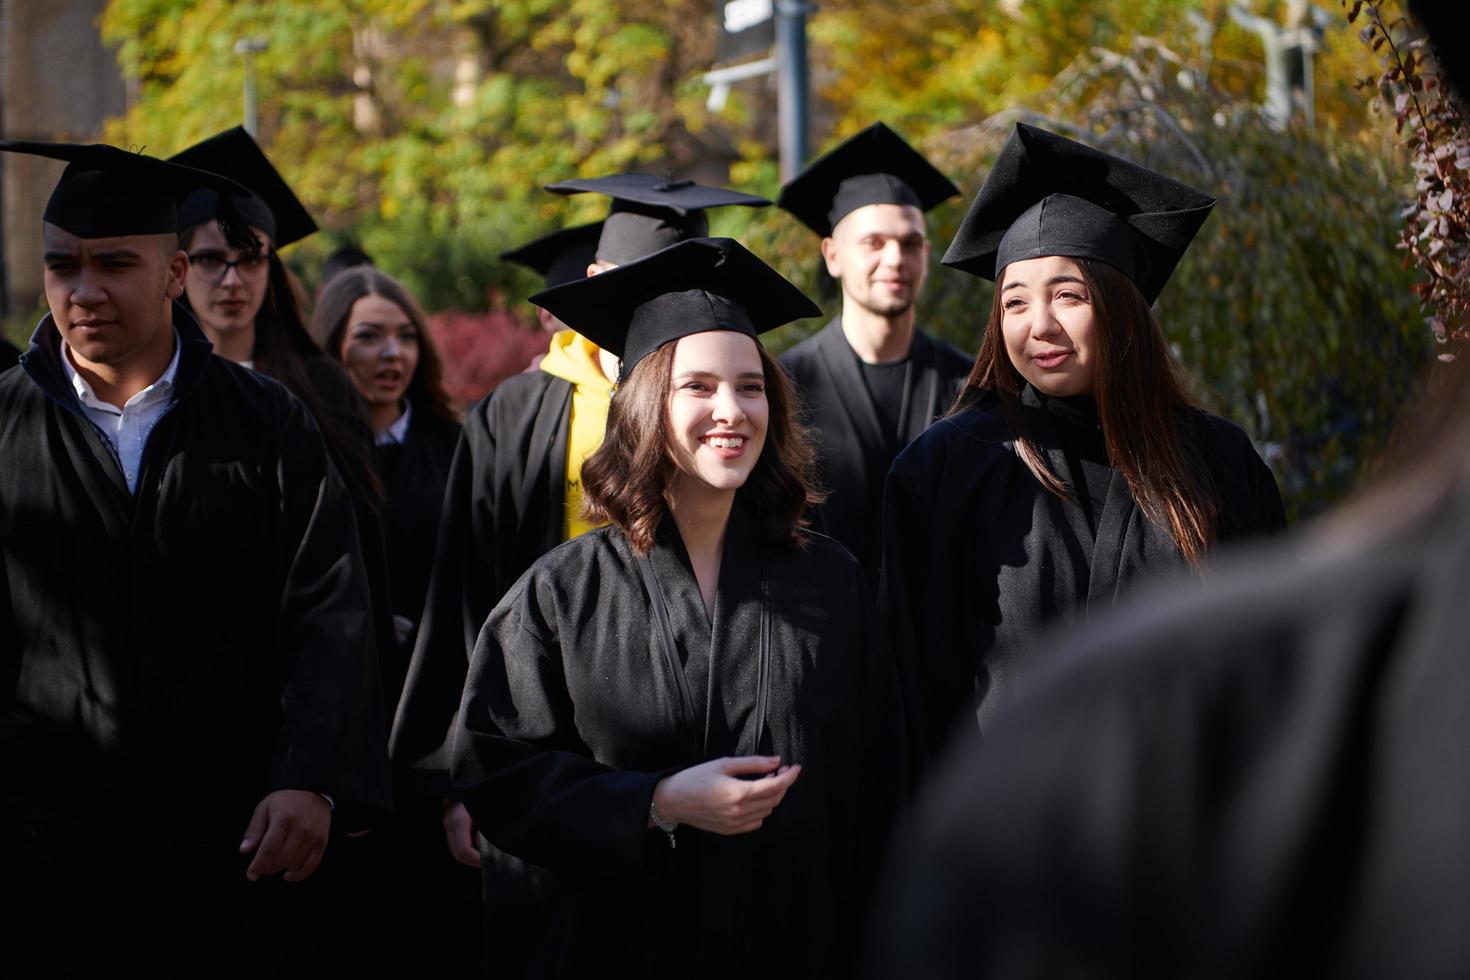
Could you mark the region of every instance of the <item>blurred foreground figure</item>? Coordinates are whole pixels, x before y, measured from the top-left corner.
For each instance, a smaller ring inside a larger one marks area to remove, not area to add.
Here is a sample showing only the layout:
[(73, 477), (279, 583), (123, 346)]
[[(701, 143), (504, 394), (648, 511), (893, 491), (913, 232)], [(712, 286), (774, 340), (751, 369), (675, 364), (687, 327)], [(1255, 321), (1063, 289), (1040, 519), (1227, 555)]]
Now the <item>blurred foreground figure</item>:
[[(0, 148), (69, 161), (44, 213), (45, 292), (50, 310), (37, 327), (21, 367), (0, 377), (0, 869), (0, 971), (8, 976), (269, 977), (314, 974), (314, 930), (322, 895), (319, 867), (331, 829), (350, 829), (388, 805), (386, 747), (368, 596), (348, 495), (311, 416), (280, 384), (215, 355), (195, 319), (178, 304), (190, 262), (178, 244), (179, 202), (196, 189), (244, 193), (224, 178), (109, 147), (0, 141)], [(248, 245), (249, 229), (235, 214), (218, 225), (232, 249)]]
[(973, 738), (950, 760), (921, 806), (909, 850), (894, 863), (875, 948), (876, 977), (1315, 976), (1426, 978), (1470, 975), (1470, 709), (1470, 596), (1470, 366), (1462, 359), (1444, 392), (1412, 414), (1416, 429), (1376, 490), (1320, 528), (1297, 552), (1263, 551), (1221, 567), (1209, 595), (1187, 587), (1157, 590), (1105, 623), (1073, 637), (1066, 650), (989, 728), (983, 746)]

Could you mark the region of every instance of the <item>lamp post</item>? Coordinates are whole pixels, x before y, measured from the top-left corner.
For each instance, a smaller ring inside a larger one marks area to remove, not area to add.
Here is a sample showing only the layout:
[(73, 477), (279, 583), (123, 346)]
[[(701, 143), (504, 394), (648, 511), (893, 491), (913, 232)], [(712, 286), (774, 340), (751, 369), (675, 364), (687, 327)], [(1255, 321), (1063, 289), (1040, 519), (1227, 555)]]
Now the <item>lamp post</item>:
[(244, 67), (243, 94), (243, 127), (252, 138), (256, 138), (258, 133), (258, 102), (254, 71), (254, 56), (266, 50), (269, 42), (264, 38), (257, 37), (240, 39), (235, 45), (234, 52), (243, 57)]
[(778, 83), (778, 120), (780, 171), (782, 182), (788, 181), (797, 174), (805, 163), (809, 152), (809, 80), (806, 35), (806, 14), (816, 9), (802, 0), (776, 0), (776, 49), (779, 62)]

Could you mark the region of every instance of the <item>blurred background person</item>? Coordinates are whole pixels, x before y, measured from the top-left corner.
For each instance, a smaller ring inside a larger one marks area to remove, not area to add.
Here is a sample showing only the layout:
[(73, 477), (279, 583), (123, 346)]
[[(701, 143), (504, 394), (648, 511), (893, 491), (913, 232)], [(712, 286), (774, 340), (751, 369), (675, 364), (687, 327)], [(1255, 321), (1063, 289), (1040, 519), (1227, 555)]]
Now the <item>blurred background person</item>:
[[(362, 553), (372, 588), (378, 655), (391, 657), (395, 649), (388, 585), (382, 514), (383, 491), (375, 471), (372, 436), (364, 404), (339, 363), (322, 352), (306, 330), (305, 293), (280, 258), (279, 250), (317, 231), (316, 223), (250, 135), (238, 126), (207, 139), (170, 158), (175, 162), (230, 177), (250, 193), (226, 196), (207, 189), (194, 193), (180, 205), (180, 242), (190, 259), (182, 302), (195, 316), (216, 354), (271, 376), (302, 400), (322, 430), (329, 451), (348, 488), (357, 520)], [(257, 248), (237, 249), (223, 237), (220, 220), (238, 214), (259, 242)]]
[(349, 242), (338, 246), (324, 260), (317, 282), (316, 294), (319, 299), (326, 287), (337, 274), (346, 270), (363, 266), (372, 267), (376, 265), (372, 257), (358, 245)]
[[(460, 426), (441, 385), (441, 365), (416, 302), (401, 284), (369, 265), (359, 265), (337, 273), (322, 292), (311, 323), (311, 334), (329, 355), (339, 360), (367, 405), (376, 445), (377, 474), (386, 494), (384, 513), (391, 603), (397, 648), (381, 656), (384, 699), (391, 715), (397, 705), (430, 579), (441, 506)], [(394, 822), (366, 837), (344, 842), (329, 915), (333, 933), (334, 967), (343, 970), (448, 970), (475, 973), (480, 961), (478, 875), (454, 860), (443, 845), (441, 795), (412, 793), (400, 787), (396, 793)]]
[(927, 278), (931, 249), (924, 213), (959, 193), (959, 188), (882, 122), (871, 125), (815, 161), (783, 187), (777, 203), (821, 237), (820, 248), (826, 272), (841, 286), (841, 313), (820, 332), (786, 352), (780, 359), (795, 381), (818, 442), (819, 478), (827, 497), (815, 512), (815, 526), (844, 544), (860, 559), (876, 587), (881, 547), (880, 523), (884, 479), (896, 454), (952, 406), (972, 363), (971, 356), (917, 328), (917, 305)]

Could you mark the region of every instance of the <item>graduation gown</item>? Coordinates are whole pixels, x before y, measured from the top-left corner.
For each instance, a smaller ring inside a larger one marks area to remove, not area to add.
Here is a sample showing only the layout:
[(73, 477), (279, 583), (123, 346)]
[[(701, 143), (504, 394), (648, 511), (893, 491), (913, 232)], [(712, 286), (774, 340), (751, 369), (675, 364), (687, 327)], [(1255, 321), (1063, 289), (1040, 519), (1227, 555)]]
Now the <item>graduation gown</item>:
[(410, 620), (414, 625), (405, 642), (398, 645), (403, 652), (397, 677), (384, 676), (385, 698), (396, 706), (424, 607), (433, 567), (438, 528), (452, 461), (462, 426), (435, 413), (429, 405), (422, 405), (413, 412), (403, 443), (377, 446), (378, 474), (386, 494), (383, 515), (392, 613)]
[[(712, 624), (676, 529), (667, 518), (647, 564), (665, 606), (674, 649), (669, 650), (639, 564), (620, 530), (604, 527), (569, 541), (536, 562), (493, 611), (474, 651), (455, 746), (454, 784), (483, 832), (496, 846), (550, 871), (563, 892), (562, 915), (530, 975), (576, 977), (605, 973), (642, 977), (837, 976), (849, 974), (870, 879), (903, 781), (901, 732), (892, 667), (877, 639), (860, 567), (841, 546), (814, 534), (803, 551), (775, 551), (758, 544), (738, 502), (727, 535)], [(716, 757), (772, 753), (804, 769), (782, 802), (757, 832), (725, 838), (680, 826), (675, 847), (646, 824), (654, 788), (661, 777)]]
[[(479, 872), (458, 863), (445, 846), (441, 796), (400, 791), (396, 792), (394, 820), (363, 837), (337, 841), (324, 941), (324, 957), (340, 975), (449, 973), (475, 975), (481, 959)], [(393, 613), (415, 621), (421, 613), (431, 570), (441, 505), (460, 425), (435, 413), (430, 405), (415, 406), (403, 442), (377, 446), (378, 475), (386, 495), (383, 513)], [(393, 706), (398, 701), (413, 639), (412, 633), (391, 658), (384, 657), (384, 697)]]
[(59, 336), (48, 315), (39, 326), (22, 368), (0, 377), (0, 861), (6, 880), (0, 891), (0, 947), (17, 975), (253, 976), (287, 974), (312, 968), (297, 941), (314, 883), (247, 882), (238, 845), (255, 806), (268, 792), (289, 788), (324, 792), (335, 798), (334, 828), (391, 805), (370, 616), (351, 506), (312, 419), (298, 401), (272, 380), (215, 356), (190, 315), (175, 308), (181, 346), (175, 400), (150, 431), (135, 492), (130, 494), (110, 442), (84, 414), (60, 363)]
[[(1083, 460), (1086, 441), (1102, 442), (1100, 429), (1089, 440), (1079, 428), (1074, 400), (1049, 400), (1027, 385), (1020, 398), (1020, 412), (1056, 474), (1078, 490), (1078, 501), (1061, 500), (1043, 488), (1012, 449), (1012, 434), (999, 402), (991, 398), (945, 419), (928, 430), (896, 459), (885, 489), (882, 600), (907, 688), (912, 741), (931, 754), (961, 719), (978, 717), (982, 728), (1028, 660), (1041, 628), (1061, 620), (1087, 621), (1093, 612), (1108, 608), (1141, 579), (1184, 562), (1172, 537), (1149, 521), (1129, 493), (1121, 472)], [(1279, 530), (1286, 522), (1274, 479), (1242, 430), (1221, 418), (1191, 409), (1181, 432), (1211, 478), (1220, 501), (1218, 542), (1225, 543)]]
[(0, 375), (18, 363), (20, 351), (4, 340), (0, 340)]
[(947, 343), (915, 330), (906, 373), (901, 414), (896, 431), (886, 431), (865, 384), (859, 359), (843, 335), (840, 319), (835, 319), (819, 332), (791, 349), (780, 358), (798, 388), (817, 445), (819, 480), (829, 497), (815, 512), (813, 526), (847, 546), (867, 570), (870, 583), (876, 583), (881, 546), (879, 529), (884, 478), (895, 455), (951, 407), (974, 360)]
[(996, 719), (982, 743), (973, 736), (957, 747), (912, 831), (917, 844), (896, 855), (881, 939), (882, 977), (1357, 977), (1434, 978), (1470, 975), (1470, 836), (1470, 669), (1465, 656), (1470, 627), (1470, 484), (1463, 483), (1438, 506), (1396, 527), (1354, 531), (1361, 540), (1249, 552), (1219, 563), (1209, 592), (1176, 583), (1148, 590), (1110, 616), (1055, 641), (1057, 656)]
[(488, 614), (511, 584), (538, 558), (561, 541), (567, 437), (573, 385), (538, 370), (509, 378), (474, 406), (467, 416), (452, 458), (440, 516), (433, 563), (417, 639), (394, 725), (391, 750), (400, 786), (442, 796), (449, 794), (449, 744), (462, 693), (469, 654)]
[[(536, 370), (509, 378), (469, 410), (451, 462), (423, 614), (389, 743), (397, 786), (404, 791), (437, 798), (453, 796), (449, 775), (450, 750), (471, 651), (488, 614), (508, 588), (535, 560), (560, 543), (564, 508), (564, 478), (573, 384)], [(521, 977), (531, 969), (559, 905), (554, 882), (540, 870), (496, 849), (480, 836), (485, 963), (500, 977)]]

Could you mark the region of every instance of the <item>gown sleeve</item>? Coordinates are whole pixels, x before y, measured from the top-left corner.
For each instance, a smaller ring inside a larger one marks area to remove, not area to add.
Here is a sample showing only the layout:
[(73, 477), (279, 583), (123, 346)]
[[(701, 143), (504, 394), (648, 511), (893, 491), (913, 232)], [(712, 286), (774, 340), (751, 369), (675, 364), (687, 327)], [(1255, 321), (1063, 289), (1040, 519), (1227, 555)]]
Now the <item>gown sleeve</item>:
[(490, 615), (473, 652), (454, 738), (452, 772), (455, 792), (468, 808), (479, 831), (499, 849), (556, 873), (646, 879), (661, 876), (669, 866), (671, 848), (661, 832), (647, 828), (649, 809), (657, 782), (669, 773), (621, 771), (597, 762), (575, 727), (554, 620), (541, 607), (535, 587), (539, 568), (533, 567)]
[(899, 693), (899, 706), (907, 748), (905, 770), (910, 790), (918, 784), (932, 748), (925, 716), (923, 667), (920, 655), (917, 617), (923, 615), (924, 576), (929, 565), (922, 550), (928, 540), (926, 511), (896, 462), (886, 479), (882, 507), (882, 558), (878, 599), (882, 622), (886, 627), (886, 658), (891, 662)]
[(496, 445), (493, 428), (487, 421), (488, 403), (483, 403), (471, 411), (460, 434), (450, 465), (439, 523), (425, 606), (393, 728), (391, 752), (401, 787), (443, 797), (451, 794), (448, 776), (451, 743), (468, 663), (468, 657), (487, 612), (481, 597), (496, 595), (488, 556), (494, 555), (493, 517), (487, 492), (482, 487), (494, 469)]
[(350, 826), (356, 818), (391, 808), (384, 717), (368, 585), (363, 573), (355, 520), (347, 491), (308, 412), (293, 399), (288, 405), (282, 427), (283, 446), (278, 471), (281, 517), (279, 558), (282, 584), (278, 622), (282, 721), (271, 768), (270, 789), (304, 789), (328, 794), (348, 811), (340, 815)]

